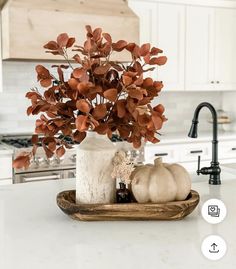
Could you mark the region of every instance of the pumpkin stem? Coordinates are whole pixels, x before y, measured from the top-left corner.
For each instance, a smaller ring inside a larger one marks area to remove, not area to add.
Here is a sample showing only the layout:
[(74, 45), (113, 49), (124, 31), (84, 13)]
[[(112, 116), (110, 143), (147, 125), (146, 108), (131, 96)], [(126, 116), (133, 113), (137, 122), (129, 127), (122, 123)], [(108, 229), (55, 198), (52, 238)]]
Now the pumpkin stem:
[(162, 164), (162, 158), (160, 157), (156, 158), (154, 161), (154, 165), (156, 166)]

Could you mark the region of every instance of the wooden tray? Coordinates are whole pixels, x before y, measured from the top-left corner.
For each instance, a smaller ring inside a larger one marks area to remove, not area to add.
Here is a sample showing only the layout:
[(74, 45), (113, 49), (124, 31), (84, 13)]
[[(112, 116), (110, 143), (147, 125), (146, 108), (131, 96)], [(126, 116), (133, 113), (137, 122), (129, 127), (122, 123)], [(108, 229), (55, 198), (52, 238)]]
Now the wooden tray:
[(77, 220), (90, 221), (118, 220), (178, 220), (182, 219), (191, 213), (196, 207), (199, 202), (199, 195), (196, 191), (192, 190), (185, 201), (178, 201), (161, 204), (155, 204), (151, 203), (145, 204), (132, 203), (124, 204), (75, 204), (75, 190), (70, 190), (61, 192), (57, 196), (57, 203), (61, 210), (72, 218)]
[(192, 190), (185, 201), (176, 201), (163, 204), (155, 204), (151, 203), (145, 204), (132, 203), (122, 204), (75, 204), (75, 190), (70, 190), (61, 192), (57, 196), (57, 203), (61, 210), (72, 218), (77, 220), (88, 221), (120, 220), (178, 220), (182, 219), (191, 213), (195, 209), (199, 202), (199, 195), (196, 191)]

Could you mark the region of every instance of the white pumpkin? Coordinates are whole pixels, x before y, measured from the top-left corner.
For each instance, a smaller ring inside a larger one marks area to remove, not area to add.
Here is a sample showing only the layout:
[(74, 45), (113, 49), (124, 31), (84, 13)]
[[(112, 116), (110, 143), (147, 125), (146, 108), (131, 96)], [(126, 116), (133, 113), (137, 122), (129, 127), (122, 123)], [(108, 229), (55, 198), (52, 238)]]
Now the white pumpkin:
[(138, 203), (146, 203), (150, 202), (155, 203), (164, 203), (177, 200), (185, 200), (189, 193), (191, 189), (191, 180), (189, 175), (185, 168), (178, 164), (170, 164), (162, 163), (162, 158), (158, 158), (154, 160), (154, 165), (150, 164), (145, 165), (137, 167), (131, 174), (131, 184), (132, 192), (134, 196)]

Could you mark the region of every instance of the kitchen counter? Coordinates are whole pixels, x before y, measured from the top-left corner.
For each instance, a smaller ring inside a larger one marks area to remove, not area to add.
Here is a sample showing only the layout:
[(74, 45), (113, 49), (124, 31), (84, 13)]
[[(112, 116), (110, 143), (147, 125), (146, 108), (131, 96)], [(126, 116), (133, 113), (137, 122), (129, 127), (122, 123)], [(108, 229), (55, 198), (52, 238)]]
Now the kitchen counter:
[[(75, 185), (75, 180), (65, 180), (29, 183), (6, 186), (0, 186), (0, 268), (7, 269), (63, 269), (67, 268), (98, 269), (118, 268), (141, 269), (145, 268), (150, 269), (181, 269), (186, 268), (217, 269), (221, 268), (231, 269), (236, 268), (236, 235), (235, 231), (236, 223), (236, 209), (235, 202), (236, 180), (228, 180), (222, 177), (223, 184), (219, 186), (209, 186), (206, 181), (193, 184), (192, 188), (200, 193), (201, 199), (200, 205), (191, 215), (180, 221), (157, 221), (143, 222), (139, 221), (107, 222), (79, 222), (71, 219), (62, 212), (56, 205), (56, 194), (62, 190), (73, 189)], [(227, 206), (228, 215), (222, 223), (214, 225), (207, 224), (200, 215), (201, 204), (209, 198), (221, 198)], [(218, 261), (209, 261), (201, 253), (201, 243), (205, 237), (212, 234), (217, 234), (223, 237), (227, 244), (228, 250), (224, 258)]]
[[(172, 133), (165, 134), (165, 133), (159, 136), (160, 141), (159, 145), (164, 144), (183, 143), (196, 143), (208, 141), (209, 143), (212, 139), (212, 132), (211, 130), (208, 132), (199, 132), (198, 137), (197, 139), (191, 138), (189, 138), (187, 133), (180, 132)], [(218, 131), (218, 140), (220, 141), (232, 140), (236, 140), (236, 132), (230, 131)], [(156, 145), (149, 142), (146, 144), (151, 145)]]
[(8, 147), (5, 145), (1, 143), (0, 144), (0, 155), (13, 154), (13, 150)]

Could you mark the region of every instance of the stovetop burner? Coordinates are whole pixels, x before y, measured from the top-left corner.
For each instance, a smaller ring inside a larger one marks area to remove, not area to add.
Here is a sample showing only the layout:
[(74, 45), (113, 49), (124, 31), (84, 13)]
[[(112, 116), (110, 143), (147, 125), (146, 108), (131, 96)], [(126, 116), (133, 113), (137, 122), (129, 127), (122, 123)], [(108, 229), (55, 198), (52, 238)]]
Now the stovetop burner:
[(18, 148), (25, 148), (32, 147), (32, 143), (30, 138), (15, 138), (7, 139), (9, 138), (6, 138), (2, 139), (2, 142), (8, 145)]
[[(0, 141), (6, 144), (14, 147), (19, 149), (22, 148), (29, 148), (33, 146), (31, 139), (31, 137), (20, 137), (15, 136), (17, 137), (5, 137)], [(63, 135), (59, 135), (58, 138), (64, 138), (64, 139), (69, 145), (80, 144), (78, 143), (73, 141), (71, 137), (68, 136), (64, 137)], [(113, 134), (111, 140), (113, 142), (117, 142), (124, 141), (117, 135)], [(39, 141), (38, 146), (41, 146), (41, 144)]]
[[(19, 149), (22, 148), (28, 148), (33, 146), (31, 139), (31, 137), (24, 138), (20, 137), (14, 137), (8, 138), (6, 137), (1, 140), (1, 141), (6, 144), (14, 147)], [(70, 145), (72, 145), (77, 144), (77, 143), (73, 141), (70, 137), (64, 137), (64, 140)], [(61, 135), (57, 138), (62, 138), (63, 136)], [(39, 141), (38, 146), (41, 146), (41, 144)]]

